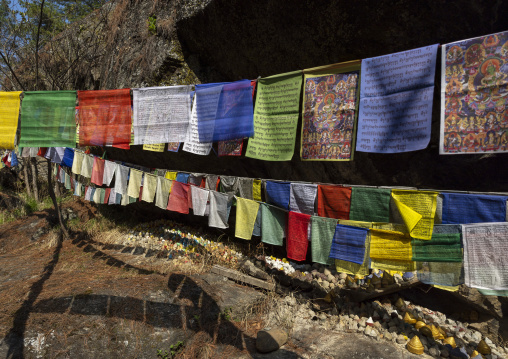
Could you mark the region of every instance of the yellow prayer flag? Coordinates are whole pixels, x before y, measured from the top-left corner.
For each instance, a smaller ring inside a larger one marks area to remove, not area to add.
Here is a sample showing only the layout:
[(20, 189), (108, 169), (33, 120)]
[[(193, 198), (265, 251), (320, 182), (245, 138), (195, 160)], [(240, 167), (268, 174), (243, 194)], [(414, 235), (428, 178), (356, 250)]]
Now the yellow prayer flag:
[(166, 143), (161, 143), (163, 144), (144, 144), (143, 146), (143, 150), (157, 152), (164, 152), (165, 144)]
[(84, 157), (84, 153), (76, 150), (74, 155), (72, 168), (72, 172), (75, 174), (79, 175), (81, 174), (81, 170)]
[(253, 231), (260, 204), (255, 201), (238, 197), (237, 200), (235, 236), (243, 239), (250, 240), (252, 236)]
[(129, 181), (127, 193), (129, 197), (135, 198), (139, 198), (139, 195), (141, 183), (143, 172), (132, 168), (131, 167), (130, 172)]
[(177, 172), (173, 172), (167, 171), (165, 175), (165, 178), (175, 181), (173, 180), (176, 180), (177, 174)]
[(431, 240), (434, 223), (434, 219), (437, 203), (438, 192), (432, 192), (409, 190), (392, 190), (392, 196), (401, 215), (410, 233), (411, 237), (424, 240)]
[(415, 264), (412, 260), (412, 241), (410, 237), (400, 232), (393, 231), (372, 229), (370, 231), (371, 237), (370, 248), (371, 268), (406, 272), (407, 271), (414, 271), (416, 268)]
[(0, 148), (9, 149), (14, 149), (15, 143), (15, 137), (18, 125), (20, 102), (20, 97), (21, 91), (8, 92), (0, 91)]
[(261, 195), (261, 180), (259, 179), (254, 179), (253, 182), (253, 199), (256, 201), (260, 201), (262, 200)]
[(444, 290), (452, 292), (455, 292), (459, 290), (460, 286), (446, 286), (438, 285), (434, 285), (432, 286), (438, 289)]

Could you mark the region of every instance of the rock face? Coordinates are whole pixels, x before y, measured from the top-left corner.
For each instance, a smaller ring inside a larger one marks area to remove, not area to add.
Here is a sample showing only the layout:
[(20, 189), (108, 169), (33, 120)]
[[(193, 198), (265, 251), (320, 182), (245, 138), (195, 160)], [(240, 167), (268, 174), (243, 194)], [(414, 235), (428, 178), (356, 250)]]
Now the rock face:
[[(83, 81), (88, 88), (114, 88), (227, 81), (264, 76), (311, 67), (387, 54), (436, 43), (447, 43), (508, 29), (508, 19), (499, 15), (508, 12), (508, 3), (502, 1), (418, 2), (403, 0), (397, 2), (381, 1), (374, 6), (368, 2), (322, 1), (287, 3), (273, 0), (264, 3), (229, 0), (158, 2), (119, 0), (107, 28), (108, 37), (115, 36), (98, 69), (92, 68), (84, 77), (93, 75), (93, 81)], [(432, 139), (427, 150), (391, 155), (356, 153), (352, 162), (302, 162), (299, 157), (299, 135), (292, 161), (272, 163), (241, 157), (198, 156), (186, 153), (158, 153), (142, 151), (141, 146), (133, 146), (130, 151), (108, 148), (108, 158), (154, 167), (196, 172), (290, 180), (353, 184), (414, 186), (421, 188), (490, 191), (506, 191), (507, 168), (501, 162), (504, 155), (438, 156), (440, 71), (438, 64), (433, 114)], [(157, 32), (152, 36), (147, 30), (147, 18), (157, 15)], [(487, 174), (490, 181), (483, 181)]]

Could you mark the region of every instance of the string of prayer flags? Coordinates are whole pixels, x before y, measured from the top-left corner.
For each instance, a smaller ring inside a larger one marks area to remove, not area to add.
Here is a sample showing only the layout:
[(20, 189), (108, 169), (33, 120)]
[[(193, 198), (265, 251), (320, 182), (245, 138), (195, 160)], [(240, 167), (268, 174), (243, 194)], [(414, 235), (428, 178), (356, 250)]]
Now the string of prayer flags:
[(329, 256), (335, 231), (338, 221), (337, 219), (327, 218), (315, 216), (311, 216), (311, 243), (312, 261), (318, 263), (326, 265), (330, 265), (334, 262)]
[[(202, 98), (198, 98), (195, 94), (195, 97), (191, 112), (191, 117), (186, 137), (184, 142), (183, 151), (205, 156), (209, 154), (212, 148), (213, 142), (200, 142), (198, 126), (198, 119), (197, 106), (199, 104), (203, 117), (206, 113), (210, 117), (215, 116), (217, 109), (217, 104), (212, 101), (209, 101), (211, 96), (205, 96)], [(205, 114), (205, 109), (207, 110)]]
[(425, 240), (430, 240), (432, 236), (437, 202), (437, 192), (428, 192), (408, 190), (392, 190), (392, 196), (395, 202), (397, 208), (412, 238), (415, 238)]
[(191, 88), (190, 84), (180, 86), (139, 88), (132, 90), (133, 98), (133, 119), (134, 141), (134, 145), (149, 144), (163, 144), (162, 151), (166, 142), (181, 142), (185, 141), (190, 120), (191, 108), (191, 99), (189, 95)]
[(271, 204), (276, 206), (287, 210), (289, 208), (290, 192), (290, 188), (291, 184), (288, 182), (282, 182), (266, 181), (265, 186), (266, 193), (267, 197), (267, 203)]
[(464, 268), (462, 262), (417, 262), (417, 276), (419, 281), (429, 285), (453, 287), (464, 284)]
[(299, 261), (303, 261), (306, 259), (308, 244), (308, 228), (311, 216), (306, 214), (294, 212), (289, 212), (288, 216), (287, 237), (287, 258)]
[(186, 184), (188, 183), (188, 180), (190, 176), (190, 174), (181, 172), (178, 172), (175, 180), (181, 183)]
[(15, 139), (18, 125), (21, 91), (16, 91), (8, 92), (0, 91), (0, 148), (7, 149), (14, 149), (15, 145)]
[(209, 197), (209, 190), (195, 186), (191, 186), (191, 192), (193, 215), (204, 216), (207, 208), (207, 204)]
[(413, 239), (412, 243), (413, 255), (412, 261), (427, 262), (462, 262), (463, 258), (462, 250), (461, 231), (460, 226), (452, 225), (435, 225), (431, 240), (425, 240)]
[(495, 290), (508, 290), (508, 264), (506, 260), (508, 253), (508, 223), (484, 223), (480, 224), (472, 224), (462, 225), (462, 229), (464, 250), (464, 263), (465, 283), (467, 287)]
[(210, 204), (209, 211), (209, 219), (208, 223), (209, 227), (219, 228), (224, 229), (229, 227), (228, 220), (229, 215), (228, 206), (228, 198), (227, 194), (221, 193), (214, 191), (209, 191), (209, 200)]
[(139, 198), (139, 194), (143, 176), (143, 172), (139, 170), (132, 168), (131, 167), (130, 172), (128, 185), (127, 192), (128, 196), (137, 199)]
[(290, 211), (314, 215), (314, 209), (317, 192), (317, 185), (313, 184), (291, 183), (290, 186), (290, 194), (289, 207)]
[(254, 110), (254, 130), (255, 136), (249, 139), (246, 153), (246, 157), (269, 161), (289, 161), (293, 157), (296, 138), (297, 125), (299, 116), (300, 99), (302, 80), (301, 71), (287, 73), (259, 79)]
[(450, 193), (440, 193), (443, 197), (442, 220), (442, 224), (465, 224), (491, 222), (502, 222), (506, 221), (506, 205), (508, 198), (507, 196), (481, 195), (472, 194)]
[(116, 171), (117, 163), (111, 161), (105, 160), (104, 169), (103, 181), (103, 185), (108, 186), (110, 186), (111, 182)]
[(74, 157), (72, 165), (72, 169), (71, 169), (74, 174), (80, 175), (84, 157), (85, 155), (83, 152), (79, 151), (75, 151)]
[(127, 185), (129, 176), (129, 172), (130, 170), (128, 167), (118, 164), (116, 168), (115, 175), (115, 193), (123, 196), (126, 195), (127, 189)]
[(103, 180), (105, 164), (105, 160), (95, 156), (94, 159), (91, 182), (99, 186), (103, 186)]
[(157, 183), (156, 194), (155, 205), (158, 207), (162, 209), (166, 209), (169, 198), (169, 194), (171, 189), (172, 181), (165, 178), (161, 176), (157, 176)]
[(365, 255), (365, 243), (369, 229), (368, 229), (337, 224), (331, 247), (329, 257), (358, 264), (363, 264)]
[(251, 178), (238, 178), (238, 188), (239, 196), (243, 198), (252, 200), (254, 199), (253, 194), (253, 188), (254, 180)]
[(169, 196), (168, 204), (166, 209), (172, 211), (184, 214), (189, 214), (189, 207), (188, 194), (190, 186), (177, 181), (173, 181), (171, 192)]
[(65, 148), (63, 157), (61, 163), (62, 166), (65, 166), (70, 168), (73, 164), (74, 154), (75, 151), (74, 148), (67, 148), (69, 147)]
[(111, 146), (124, 149), (130, 149), (131, 139), (132, 115), (130, 89), (118, 89), (116, 90), (108, 90), (78, 91), (79, 109), (78, 115), (79, 131), (79, 146)]
[(238, 197), (237, 196), (237, 201), (235, 233), (235, 237), (250, 240), (253, 232), (260, 204), (255, 201)]
[(302, 160), (340, 161), (353, 160), (354, 141), (356, 130), (356, 118), (358, 106), (358, 83), (361, 60), (347, 62), (303, 70), (304, 74), (303, 113), (301, 156)]
[(391, 191), (390, 189), (359, 187), (352, 187), (350, 212), (349, 213), (349, 219), (357, 221), (378, 222), (390, 222), (389, 214), (389, 210)]
[(90, 155), (85, 154), (82, 161), (82, 166), (80, 171), (80, 175), (86, 178), (91, 178), (92, 174), (94, 157)]
[(261, 203), (261, 242), (273, 245), (282, 246), (283, 244), (283, 238), (285, 237), (286, 227), (286, 211), (271, 205), (265, 203)]
[(438, 44), (411, 50), (362, 60), (361, 69), (360, 100), (356, 151), (382, 153), (394, 153), (414, 151), (426, 148), (430, 140), (435, 71)]
[(155, 195), (157, 186), (157, 176), (149, 173), (145, 173), (144, 175), (141, 200), (147, 202), (152, 203), (154, 200)]
[(262, 201), (261, 192), (261, 182), (263, 182), (259, 179), (254, 179), (253, 182), (253, 200), (255, 200), (260, 202)]
[(318, 185), (318, 216), (339, 219), (349, 219), (349, 215), (351, 199), (351, 188), (337, 185)]
[(75, 113), (76, 91), (30, 91), (24, 93), (24, 97), (21, 105), (20, 128), (20, 140), (19, 147), (55, 147), (59, 146), (68, 147), (75, 147), (76, 131)]
[(500, 33), (492, 34), (442, 45), (441, 106), (441, 118), (439, 152), (441, 154), (494, 153), (508, 152), (508, 122), (507, 103), (505, 95), (508, 88), (506, 62), (508, 30)]
[(375, 229), (371, 229), (370, 232), (371, 237), (370, 248), (371, 268), (387, 270), (391, 270), (405, 272), (415, 270), (415, 265), (412, 259), (412, 246), (411, 237), (399, 232)]
[[(231, 83), (205, 84), (199, 84), (195, 86), (196, 90), (197, 108), (199, 139), (200, 142), (212, 142), (234, 140), (253, 136), (254, 132), (253, 117), (253, 107), (252, 88), (250, 80), (242, 80)], [(215, 106), (215, 111), (210, 110)]]

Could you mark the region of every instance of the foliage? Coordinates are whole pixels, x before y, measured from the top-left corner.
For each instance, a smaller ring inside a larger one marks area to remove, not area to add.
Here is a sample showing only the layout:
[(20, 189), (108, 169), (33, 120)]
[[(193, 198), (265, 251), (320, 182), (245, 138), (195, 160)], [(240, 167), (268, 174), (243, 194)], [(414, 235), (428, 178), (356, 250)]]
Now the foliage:
[(183, 341), (179, 341), (175, 344), (170, 345), (170, 350), (169, 352), (165, 350), (158, 349), (157, 352), (157, 357), (160, 358), (165, 359), (169, 359), (173, 358), (184, 349), (184, 343)]
[(148, 30), (150, 34), (155, 35), (157, 34), (157, 30), (156, 23), (157, 17), (154, 15), (153, 15), (149, 17), (147, 22), (148, 24)]

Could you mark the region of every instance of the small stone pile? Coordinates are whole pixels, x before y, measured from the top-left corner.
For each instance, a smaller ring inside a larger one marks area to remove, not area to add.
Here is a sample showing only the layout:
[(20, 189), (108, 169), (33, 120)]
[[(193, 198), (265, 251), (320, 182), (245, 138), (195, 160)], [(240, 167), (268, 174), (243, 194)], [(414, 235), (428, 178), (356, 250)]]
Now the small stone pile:
[(168, 220), (159, 220), (153, 222), (141, 224), (136, 226), (127, 233), (126, 240), (127, 244), (133, 246), (138, 246), (150, 249), (156, 251), (160, 257), (187, 262), (198, 258), (206, 252), (209, 255), (220, 261), (232, 264), (236, 264), (243, 256), (240, 252), (235, 251), (217, 240), (207, 233), (201, 232), (192, 227), (188, 226)]

